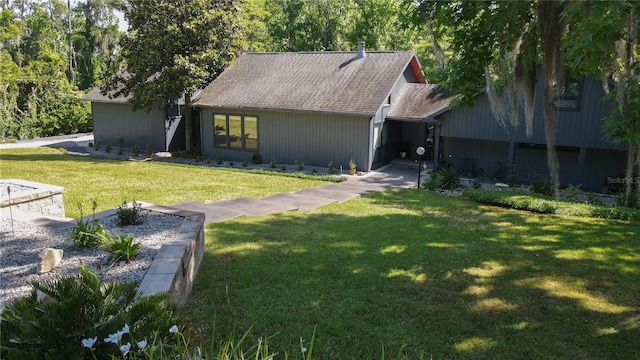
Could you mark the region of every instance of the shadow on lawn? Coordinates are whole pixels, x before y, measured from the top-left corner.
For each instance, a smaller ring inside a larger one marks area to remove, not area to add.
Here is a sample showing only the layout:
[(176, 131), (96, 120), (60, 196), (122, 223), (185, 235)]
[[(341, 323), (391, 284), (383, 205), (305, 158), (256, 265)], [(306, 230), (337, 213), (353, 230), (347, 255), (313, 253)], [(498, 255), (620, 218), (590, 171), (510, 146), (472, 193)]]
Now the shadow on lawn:
[(319, 358), (379, 358), (384, 347), (387, 359), (402, 353), (407, 358), (576, 358), (637, 358), (640, 333), (640, 254), (637, 224), (593, 219), (564, 218), (481, 206), (469, 201), (408, 190), (374, 193), (367, 198), (336, 206), (332, 213), (284, 214), (257, 220), (246, 219), (216, 224), (208, 229), (208, 248), (189, 302), (189, 316), (201, 326), (208, 327), (207, 320), (216, 316), (219, 327), (237, 325), (241, 333), (252, 326), (253, 335), (275, 335), (270, 341), (271, 347), (279, 351), (299, 348), (299, 337), (308, 338), (318, 324), (314, 354)]

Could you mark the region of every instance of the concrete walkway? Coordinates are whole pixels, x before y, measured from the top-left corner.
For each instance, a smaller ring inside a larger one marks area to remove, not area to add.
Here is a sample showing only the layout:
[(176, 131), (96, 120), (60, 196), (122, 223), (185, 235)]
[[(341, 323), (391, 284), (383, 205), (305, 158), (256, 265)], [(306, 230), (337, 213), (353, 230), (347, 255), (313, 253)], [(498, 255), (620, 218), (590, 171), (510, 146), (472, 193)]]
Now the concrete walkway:
[[(395, 187), (410, 188), (417, 186), (417, 167), (390, 165), (374, 171), (370, 172), (363, 176), (354, 176), (341, 183), (334, 183), (315, 188), (306, 188), (293, 193), (280, 193), (258, 199), (244, 197), (235, 199), (204, 203), (189, 201), (171, 205), (174, 208), (205, 213), (205, 224), (215, 223), (242, 216), (258, 216), (272, 214), (287, 211), (304, 211), (335, 203), (340, 203), (375, 192)], [(423, 170), (422, 177), (426, 174)]]
[[(214, 223), (242, 216), (259, 216), (288, 211), (304, 211), (330, 204), (343, 202), (375, 192), (397, 187), (404, 188), (417, 187), (418, 166), (402, 165), (388, 165), (360, 176), (349, 176), (347, 180), (341, 183), (334, 183), (315, 188), (306, 188), (293, 193), (279, 193), (260, 199), (244, 197), (235, 199), (204, 203), (193, 201), (183, 202), (169, 206), (178, 209), (205, 213), (205, 224)], [(87, 144), (93, 140), (93, 134), (79, 134), (42, 139), (28, 140), (7, 144), (0, 144), (0, 149), (47, 146), (64, 147), (68, 154), (83, 156), (91, 156), (91, 151)], [(427, 171), (423, 170), (421, 182), (426, 178)]]

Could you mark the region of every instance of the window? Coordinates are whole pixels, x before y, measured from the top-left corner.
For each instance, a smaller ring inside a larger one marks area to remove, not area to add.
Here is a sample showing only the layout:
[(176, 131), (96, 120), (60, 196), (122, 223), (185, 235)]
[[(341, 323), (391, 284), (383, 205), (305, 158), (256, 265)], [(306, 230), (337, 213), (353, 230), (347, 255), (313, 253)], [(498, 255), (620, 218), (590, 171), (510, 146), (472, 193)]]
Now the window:
[(578, 111), (580, 110), (580, 102), (581, 98), (582, 82), (573, 80), (568, 80), (564, 89), (554, 89), (554, 107), (559, 110)]
[(225, 148), (243, 150), (254, 151), (258, 151), (258, 138), (257, 134), (258, 130), (257, 121), (257, 117), (253, 116), (234, 115), (214, 114), (213, 118), (214, 122), (214, 146), (220, 148)]

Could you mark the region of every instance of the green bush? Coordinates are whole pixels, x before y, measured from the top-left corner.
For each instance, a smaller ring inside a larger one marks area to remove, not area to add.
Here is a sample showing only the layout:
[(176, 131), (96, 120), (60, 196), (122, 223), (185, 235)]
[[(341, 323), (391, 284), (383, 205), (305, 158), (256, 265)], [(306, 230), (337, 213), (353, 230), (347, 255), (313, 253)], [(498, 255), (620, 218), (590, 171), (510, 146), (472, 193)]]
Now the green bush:
[(572, 201), (576, 201), (578, 199), (578, 195), (582, 192), (580, 185), (576, 186), (572, 185), (569, 185), (564, 191), (564, 197), (568, 200)]
[(269, 163), (270, 167), (275, 169), (277, 165), (275, 157), (274, 158), (273, 157)]
[(429, 178), (423, 182), (422, 187), (427, 190), (431, 191), (435, 191), (438, 187), (438, 173), (436, 172), (431, 172)]
[(110, 153), (112, 148), (110, 144), (106, 144), (105, 147), (105, 151), (106, 153)]
[(336, 170), (335, 163), (332, 161), (331, 160), (328, 164), (328, 170), (329, 174), (334, 175), (337, 173), (337, 168)]
[(443, 189), (448, 189), (446, 190), (454, 189), (460, 186), (460, 176), (457, 170), (453, 167), (445, 167), (438, 171), (438, 186)]
[(295, 160), (296, 169), (299, 171), (303, 171), (305, 167), (305, 166), (304, 162), (301, 162), (297, 160)]
[(133, 256), (139, 251), (140, 245), (139, 243), (133, 243), (134, 238), (133, 235), (128, 235), (124, 237), (118, 233), (117, 238), (112, 238), (106, 235), (102, 236), (101, 247), (102, 249), (112, 254), (113, 259), (114, 263), (116, 261), (123, 260), (130, 261)]
[(117, 208), (116, 212), (117, 222), (119, 226), (138, 225), (144, 223), (144, 216), (140, 208), (142, 205), (134, 200), (130, 206), (128, 206), (127, 201), (124, 201), (122, 205)]
[(548, 179), (540, 179), (538, 180), (532, 181), (530, 184), (531, 191), (535, 193), (543, 195), (552, 196), (554, 195), (554, 187), (552, 182)]
[(577, 216), (585, 216), (609, 219), (630, 220), (640, 220), (640, 210), (622, 207), (617, 207), (598, 204), (581, 203), (566, 201), (558, 201), (551, 197), (520, 191), (502, 191), (483, 189), (468, 189), (464, 194), (474, 201), (504, 207), (541, 213), (555, 214)]
[(176, 317), (172, 308), (165, 304), (169, 294), (154, 295), (141, 297), (137, 294), (137, 283), (116, 284), (101, 283), (97, 275), (81, 266), (79, 275), (64, 277), (58, 280), (33, 283), (33, 287), (49, 297), (48, 301), (39, 301), (35, 292), (31, 295), (15, 301), (6, 306), (0, 316), (2, 323), (0, 330), (0, 359), (105, 359), (120, 358), (122, 345), (156, 341), (171, 344), (173, 334), (166, 331), (176, 323)]
[(432, 171), (429, 178), (422, 183), (423, 188), (433, 192), (437, 189), (442, 189), (449, 190), (454, 189), (460, 186), (460, 176), (456, 169), (452, 167), (446, 167), (436, 171)]

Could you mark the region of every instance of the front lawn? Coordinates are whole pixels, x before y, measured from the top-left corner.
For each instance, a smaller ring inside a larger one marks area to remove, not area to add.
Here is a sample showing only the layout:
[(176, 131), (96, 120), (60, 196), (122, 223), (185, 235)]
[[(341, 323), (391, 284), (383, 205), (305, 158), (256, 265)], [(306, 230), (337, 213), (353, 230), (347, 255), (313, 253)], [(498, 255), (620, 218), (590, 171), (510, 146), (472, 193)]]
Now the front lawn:
[(315, 329), (314, 358), (323, 359), (502, 359), (636, 359), (640, 357), (640, 226), (635, 222), (538, 214), (481, 205), (469, 200), (412, 190), (393, 190), (304, 213), (291, 212), (264, 217), (239, 219), (210, 225), (207, 230), (207, 250), (184, 314), (207, 341), (215, 321), (215, 334), (224, 334), (233, 328), (240, 335), (249, 329), (255, 341), (260, 335), (269, 336), (269, 348), (298, 357), (301, 338), (306, 347)]
[(130, 202), (134, 200), (143, 201), (161, 205), (169, 205), (185, 201), (192, 200), (204, 202), (236, 198), (245, 196), (258, 198), (281, 192), (292, 192), (307, 187), (321, 186), (326, 182), (287, 177), (252, 173), (240, 170), (219, 169), (154, 162), (113, 160), (66, 155), (62, 149), (45, 148), (7, 149), (0, 151), (0, 179), (15, 178), (45, 183), (64, 187), (63, 198), (67, 217), (77, 218), (80, 214), (77, 204), (82, 203), (84, 208), (84, 215), (89, 215), (91, 210), (91, 200), (95, 198), (98, 203), (98, 211), (115, 208), (125, 201)]
[[(308, 348), (314, 329), (313, 359), (634, 359), (640, 358), (640, 243), (639, 222), (531, 213), (479, 204), (470, 200), (411, 189), (384, 192), (302, 213), (290, 212), (261, 217), (247, 217), (209, 225), (206, 232), (207, 246), (191, 295), (181, 314), (199, 333), (203, 341), (228, 340), (231, 331), (238, 335), (250, 331), (245, 343), (256, 343), (260, 335), (268, 337), (269, 349), (279, 352), (278, 359), (288, 350), (290, 358), (300, 358), (301, 345)], [(91, 199), (97, 198), (100, 209), (113, 208), (125, 200), (135, 199), (165, 205), (188, 200), (206, 201), (245, 196), (258, 197), (322, 184), (322, 182), (228, 170), (67, 156), (55, 149), (3, 150), (0, 154), (0, 178), (19, 178), (64, 186), (67, 216), (78, 216), (77, 202), (84, 202), (86, 214)]]

